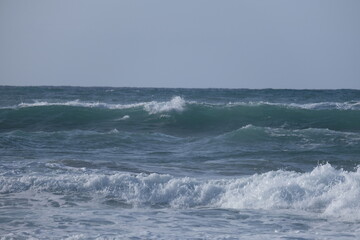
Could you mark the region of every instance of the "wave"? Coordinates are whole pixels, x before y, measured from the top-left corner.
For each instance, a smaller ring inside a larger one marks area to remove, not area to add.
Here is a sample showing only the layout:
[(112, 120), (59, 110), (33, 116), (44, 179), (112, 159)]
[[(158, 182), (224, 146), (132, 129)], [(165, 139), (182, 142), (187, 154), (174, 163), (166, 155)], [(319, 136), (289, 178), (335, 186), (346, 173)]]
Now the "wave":
[(186, 177), (179, 178), (168, 175), (156, 174), (129, 174), (121, 173), (109, 174), (91, 173), (78, 171), (54, 176), (13, 176), (6, 174), (0, 175), (0, 193), (3, 194), (28, 192), (41, 197), (41, 193), (49, 193), (58, 196), (66, 195), (68, 200), (73, 196), (75, 200), (80, 195), (88, 196), (93, 201), (108, 202), (113, 201), (133, 207), (165, 207), (178, 208), (211, 207), (229, 209), (263, 209), (267, 210), (276, 209), (285, 209), (310, 212), (327, 216), (360, 220), (360, 204), (358, 200), (360, 196), (360, 170), (352, 171), (347, 171), (335, 169), (329, 163), (315, 167), (311, 172), (301, 173), (279, 170), (250, 176), (231, 179), (214, 179), (204, 180)]
[(301, 104), (297, 103), (276, 103), (260, 101), (256, 102), (250, 102), (252, 101), (248, 102), (240, 102), (230, 103), (227, 105), (232, 106), (240, 105), (245, 106), (263, 106), (261, 105), (278, 106), (288, 108), (308, 109), (309, 110), (324, 110), (328, 109), (328, 110), (332, 109), (341, 110), (360, 110), (360, 101), (337, 102), (325, 102), (305, 103)]
[(275, 128), (254, 126), (249, 124), (233, 131), (222, 134), (213, 139), (220, 140), (240, 142), (247, 142), (252, 141), (257, 142), (268, 141), (280, 141), (282, 140), (286, 142), (295, 141), (299, 141), (303, 140), (303, 142), (309, 143), (313, 142), (330, 144), (331, 143), (342, 144), (347, 143), (351, 145), (360, 143), (360, 137), (359, 133), (339, 131), (333, 131), (335, 130), (317, 128), (297, 129)]
[(77, 150), (81, 151), (85, 147), (87, 151), (105, 149), (117, 149), (122, 147), (130, 151), (136, 149), (152, 149), (155, 144), (179, 144), (184, 139), (173, 136), (159, 133), (143, 132), (134, 132), (120, 131), (115, 128), (114, 129), (107, 131), (80, 130), (60, 131), (53, 132), (41, 131), (32, 132), (19, 130), (3, 133), (0, 137), (0, 148), (7, 149), (18, 149), (34, 151), (34, 150), (55, 149), (59, 147), (69, 150)]
[(157, 101), (145, 102), (129, 104), (113, 104), (98, 102), (83, 102), (78, 100), (63, 102), (58, 102), (36, 101), (33, 103), (21, 103), (15, 106), (9, 107), (4, 107), (1, 109), (14, 109), (34, 107), (55, 106), (70, 106), (74, 107), (95, 108), (118, 109), (126, 109), (142, 107), (145, 110), (151, 114), (155, 114), (174, 110), (177, 111), (183, 111), (185, 104), (185, 100), (178, 96), (174, 96), (170, 101), (158, 102)]
[(244, 151), (247, 147), (256, 150), (274, 148), (281, 145), (283, 149), (301, 151), (315, 148), (318, 150), (336, 151), (345, 148), (353, 153), (358, 152), (360, 145), (360, 133), (337, 131), (326, 129), (308, 128), (310, 129), (291, 129), (254, 126), (250, 124), (238, 129), (218, 135), (206, 137), (182, 137), (156, 132), (132, 132), (120, 130), (116, 128), (105, 131), (83, 130), (75, 130), (48, 132), (49, 131), (27, 131), (17, 130), (3, 133), (0, 139), (0, 147), (6, 148), (11, 147), (32, 149), (44, 145), (42, 144), (45, 140), (48, 146), (66, 145), (66, 149), (76, 149), (85, 146), (94, 150), (101, 149), (116, 148), (120, 146), (125, 146), (131, 149), (136, 146), (136, 148), (143, 147), (148, 149), (155, 144), (160, 143), (169, 146), (173, 146), (185, 145), (190, 142), (199, 147), (208, 147), (215, 150), (222, 146), (230, 147), (242, 146)]
[(128, 104), (115, 104), (99, 102), (85, 102), (78, 100), (69, 101), (65, 102), (58, 102), (36, 101), (32, 103), (21, 103), (15, 106), (1, 107), (1, 109), (14, 109), (30, 107), (49, 106), (70, 106), (83, 107), (96, 108), (119, 109), (124, 109), (142, 107), (147, 111), (152, 114), (153, 114), (175, 110), (180, 111), (184, 110), (185, 104), (195, 104), (212, 106), (223, 106), (227, 107), (240, 106), (276, 106), (288, 108), (295, 108), (313, 110), (323, 110), (327, 109), (346, 110), (360, 110), (360, 101), (336, 102), (326, 102), (304, 103), (303, 104), (297, 103), (281, 103), (261, 101), (253, 102), (252, 101), (246, 102), (231, 102), (224, 104), (214, 104), (203, 102), (199, 103), (194, 101), (185, 101), (181, 96), (174, 96), (170, 101), (166, 101), (160, 102), (156, 101), (144, 102)]
[(115, 104), (92, 102), (71, 101), (62, 103), (58, 102), (51, 103), (47, 102), (23, 103), (13, 107), (9, 107), (0, 109), (0, 130), (26, 129), (31, 130), (76, 129), (112, 129), (116, 128), (131, 129), (144, 129), (152, 131), (169, 131), (175, 134), (187, 134), (205, 131), (218, 133), (232, 131), (248, 124), (264, 127), (278, 127), (295, 129), (320, 128), (343, 131), (360, 130), (360, 114), (358, 102), (334, 103), (292, 104), (283, 104), (263, 102), (216, 104), (202, 103), (191, 101), (185, 101), (182, 97), (177, 96), (168, 101), (156, 101), (127, 104)]

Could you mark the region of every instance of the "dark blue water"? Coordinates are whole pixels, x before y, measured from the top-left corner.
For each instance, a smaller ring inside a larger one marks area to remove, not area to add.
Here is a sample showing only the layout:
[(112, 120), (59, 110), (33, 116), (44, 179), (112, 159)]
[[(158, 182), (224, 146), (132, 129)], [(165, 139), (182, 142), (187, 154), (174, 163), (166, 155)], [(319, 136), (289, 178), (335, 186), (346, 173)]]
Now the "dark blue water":
[(104, 88), (54, 87), (2, 87), (0, 92), (0, 234), (5, 239), (68, 239), (317, 239), (352, 239), (360, 237), (360, 156), (360, 90), (298, 90), (196, 89)]

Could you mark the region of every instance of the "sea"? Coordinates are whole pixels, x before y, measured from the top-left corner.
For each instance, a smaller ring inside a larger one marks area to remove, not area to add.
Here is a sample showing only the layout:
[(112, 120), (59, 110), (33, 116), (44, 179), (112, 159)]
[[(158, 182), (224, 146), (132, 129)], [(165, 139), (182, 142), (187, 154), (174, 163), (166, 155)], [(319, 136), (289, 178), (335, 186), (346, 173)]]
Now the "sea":
[(250, 239), (360, 239), (360, 90), (220, 89), (130, 88), (96, 87), (22, 87), (0, 86), (0, 239)]

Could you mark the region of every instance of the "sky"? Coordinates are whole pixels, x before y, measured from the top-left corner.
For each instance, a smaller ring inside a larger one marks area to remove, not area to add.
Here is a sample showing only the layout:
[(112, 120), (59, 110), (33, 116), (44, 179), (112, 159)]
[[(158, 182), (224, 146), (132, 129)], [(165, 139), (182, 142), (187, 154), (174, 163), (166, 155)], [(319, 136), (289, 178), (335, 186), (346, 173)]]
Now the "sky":
[(347, 88), (360, 89), (360, 0), (354, 0), (177, 0), (97, 0), (0, 0), (0, 85), (54, 85), (134, 87), (232, 88), (267, 88), (326, 89)]

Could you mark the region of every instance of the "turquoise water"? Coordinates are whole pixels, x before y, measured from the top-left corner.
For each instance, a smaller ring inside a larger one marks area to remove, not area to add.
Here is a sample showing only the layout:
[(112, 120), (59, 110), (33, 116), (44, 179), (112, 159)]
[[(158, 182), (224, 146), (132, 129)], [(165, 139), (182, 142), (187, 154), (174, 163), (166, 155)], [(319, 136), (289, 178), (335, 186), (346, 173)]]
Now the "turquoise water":
[(103, 88), (55, 87), (3, 87), (0, 91), (0, 235), (5, 239), (230, 239), (352, 239), (360, 237), (360, 120), (360, 90), (295, 90), (199, 89)]

